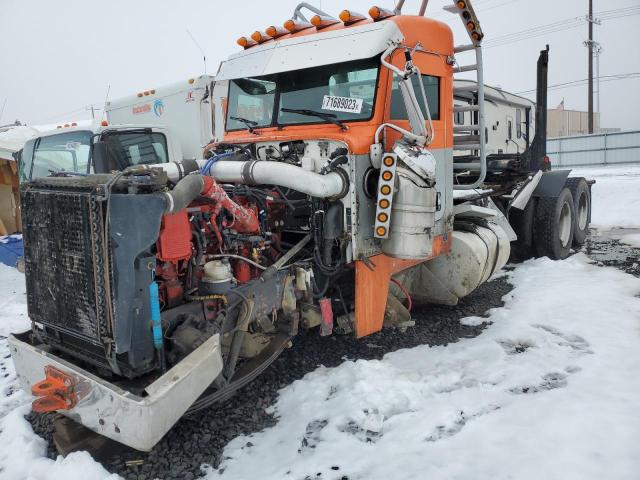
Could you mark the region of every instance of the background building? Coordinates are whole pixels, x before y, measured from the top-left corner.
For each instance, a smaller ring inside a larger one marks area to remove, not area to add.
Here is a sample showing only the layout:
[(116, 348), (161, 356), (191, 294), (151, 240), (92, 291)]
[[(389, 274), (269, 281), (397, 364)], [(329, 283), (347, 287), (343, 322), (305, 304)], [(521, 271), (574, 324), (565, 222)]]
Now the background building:
[[(586, 111), (564, 109), (564, 100), (554, 109), (548, 109), (547, 128), (547, 136), (551, 138), (581, 135), (585, 135), (589, 133), (588, 126), (588, 112)], [(594, 133), (604, 133), (621, 131), (619, 128), (600, 128), (600, 114), (594, 112)]]

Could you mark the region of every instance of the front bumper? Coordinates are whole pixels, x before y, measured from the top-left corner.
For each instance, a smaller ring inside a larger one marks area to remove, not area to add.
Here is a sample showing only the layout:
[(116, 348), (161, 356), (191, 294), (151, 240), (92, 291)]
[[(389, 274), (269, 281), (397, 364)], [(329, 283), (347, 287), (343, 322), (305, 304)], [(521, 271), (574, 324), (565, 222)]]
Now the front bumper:
[(223, 365), (219, 335), (214, 335), (179, 363), (145, 388), (142, 396), (136, 395), (96, 376), (48, 352), (44, 346), (33, 346), (28, 340), (31, 332), (9, 335), (10, 350), (17, 374), (22, 386), (27, 392), (31, 392), (31, 387), (44, 378), (44, 367), (50, 365), (76, 379), (75, 392), (79, 400), (73, 408), (59, 412), (99, 434), (141, 451), (150, 451), (222, 371)]

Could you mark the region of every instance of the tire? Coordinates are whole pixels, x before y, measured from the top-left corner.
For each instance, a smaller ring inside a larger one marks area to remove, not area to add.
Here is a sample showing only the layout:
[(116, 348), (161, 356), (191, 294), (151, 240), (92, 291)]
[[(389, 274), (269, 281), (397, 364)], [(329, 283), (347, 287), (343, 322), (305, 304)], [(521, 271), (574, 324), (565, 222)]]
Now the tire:
[(565, 185), (571, 191), (574, 204), (575, 214), (575, 220), (573, 246), (579, 248), (585, 243), (589, 231), (589, 227), (591, 215), (591, 194), (590, 189), (585, 179), (581, 178), (568, 178)]
[(543, 197), (538, 199), (533, 230), (534, 244), (538, 256), (546, 256), (554, 260), (561, 260), (566, 258), (570, 255), (571, 247), (573, 243), (575, 211), (571, 191), (565, 187), (557, 197)]
[(535, 252), (533, 248), (533, 228), (537, 199), (533, 197), (531, 197), (524, 210), (512, 208), (509, 212), (509, 221), (518, 238), (511, 244), (512, 260), (524, 261), (535, 256)]

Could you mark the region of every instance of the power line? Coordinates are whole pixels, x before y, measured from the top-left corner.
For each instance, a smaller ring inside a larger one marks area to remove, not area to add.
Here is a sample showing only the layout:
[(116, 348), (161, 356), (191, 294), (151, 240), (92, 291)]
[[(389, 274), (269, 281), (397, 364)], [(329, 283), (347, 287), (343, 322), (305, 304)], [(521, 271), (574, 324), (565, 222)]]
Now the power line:
[[(632, 72), (630, 73), (619, 74), (613, 75), (608, 75), (599, 77), (603, 83), (613, 81), (640, 78), (640, 72)], [(557, 84), (548, 86), (548, 90), (555, 90), (580, 86), (584, 85), (588, 82), (588, 78), (577, 80)], [(523, 91), (516, 92), (518, 95), (534, 93), (537, 89), (531, 89)]]
[[(488, 39), (484, 43), (484, 48), (491, 48), (542, 36), (553, 33), (573, 29), (582, 26), (588, 17), (573, 17), (544, 25), (542, 25)], [(594, 14), (601, 20), (610, 20), (618, 18), (622, 18), (640, 14), (640, 6), (608, 10)]]

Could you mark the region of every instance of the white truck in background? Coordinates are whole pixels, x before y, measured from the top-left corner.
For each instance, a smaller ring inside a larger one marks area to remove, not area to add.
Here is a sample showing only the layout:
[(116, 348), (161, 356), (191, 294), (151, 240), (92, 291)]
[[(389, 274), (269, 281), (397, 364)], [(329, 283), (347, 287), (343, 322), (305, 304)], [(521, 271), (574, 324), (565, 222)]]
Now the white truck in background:
[[(180, 144), (168, 129), (160, 126), (124, 124), (111, 126), (104, 122), (95, 122), (88, 125), (69, 124), (61, 125), (56, 129), (28, 140), (17, 156), (21, 182), (54, 175), (106, 173), (136, 165), (176, 162), (184, 159)], [(101, 145), (95, 147), (96, 142)]]
[(202, 75), (197, 77), (148, 90), (107, 102), (105, 107), (108, 123), (112, 125), (134, 125), (157, 126), (167, 128), (180, 145), (184, 159), (202, 159), (203, 148), (208, 144), (222, 138), (224, 129), (223, 98), (226, 94), (225, 85), (216, 85), (214, 76)]
[[(159, 164), (186, 160), (203, 159), (203, 147), (221, 138), (224, 132), (224, 100), (226, 96), (227, 82), (220, 82), (216, 85), (212, 76), (204, 75), (145, 91), (108, 102), (105, 107), (107, 120), (86, 125), (70, 124), (59, 125), (57, 129), (29, 140), (19, 155), (21, 180), (31, 180), (51, 175), (104, 173), (142, 164)], [(94, 147), (97, 142), (104, 151), (97, 151)]]

